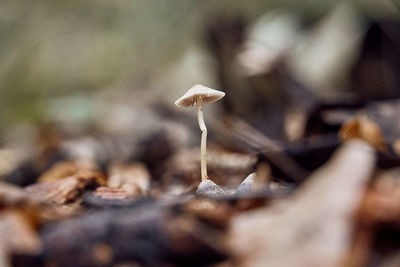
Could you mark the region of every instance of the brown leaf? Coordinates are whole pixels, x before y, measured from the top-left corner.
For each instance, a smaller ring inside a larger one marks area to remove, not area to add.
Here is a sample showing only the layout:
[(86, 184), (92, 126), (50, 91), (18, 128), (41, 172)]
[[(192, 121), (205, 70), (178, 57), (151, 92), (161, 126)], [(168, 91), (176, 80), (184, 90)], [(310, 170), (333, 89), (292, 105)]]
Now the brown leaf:
[(107, 185), (111, 188), (123, 188), (123, 190), (127, 192), (128, 195), (135, 196), (142, 195), (148, 191), (150, 186), (150, 180), (151, 178), (146, 166), (140, 163), (136, 163), (132, 164), (119, 164), (115, 165), (111, 168), (110, 173), (109, 179)]
[(0, 209), (2, 208), (19, 206), (29, 201), (29, 197), (23, 189), (21, 188), (8, 183), (0, 182)]
[(78, 175), (56, 181), (46, 182), (35, 184), (27, 187), (26, 190), (32, 198), (42, 201), (57, 204), (64, 204), (73, 202), (79, 199), (86, 191), (91, 190), (101, 185), (101, 180), (95, 175), (88, 175), (91, 173), (86, 173), (83, 175)]
[(358, 213), (358, 219), (364, 223), (368, 223), (370, 225), (374, 225), (378, 223), (394, 223), (400, 219), (400, 180), (399, 182), (400, 169), (398, 168), (379, 173), (374, 181), (366, 191)]
[(371, 120), (364, 116), (358, 116), (345, 123), (341, 128), (339, 132), (339, 136), (344, 140), (356, 139), (360, 139), (365, 141), (369, 143), (378, 150), (382, 151), (386, 151), (387, 149), (386, 143), (383, 137), (382, 132), (378, 125)]
[(96, 196), (100, 197), (104, 199), (108, 199), (113, 200), (111, 199), (125, 200), (129, 200), (133, 199), (134, 196), (140, 195), (140, 189), (137, 189), (136, 193), (132, 194), (132, 191), (129, 192), (123, 189), (119, 188), (99, 187), (92, 193)]
[(0, 212), (0, 263), (2, 267), (10, 266), (8, 260), (12, 254), (18, 254), (31, 255), (39, 253), (42, 247), (41, 241), (35, 229), (29, 214), (22, 210), (14, 209), (10, 209), (5, 211)]
[(230, 241), (233, 255), (236, 255), (240, 266), (339, 266), (345, 256), (350, 244), (353, 222), (352, 217), (361, 199), (364, 187), (374, 167), (375, 159), (373, 149), (363, 141), (352, 141), (343, 145), (330, 161), (307, 179), (293, 196), (288, 199), (276, 203), (268, 207), (242, 214), (234, 219), (231, 226)]
[(77, 162), (68, 161), (64, 161), (59, 163), (58, 163), (53, 166), (48, 170), (41, 175), (38, 179), (38, 182), (45, 182), (54, 181), (75, 175), (84, 170), (89, 171), (95, 171), (96, 168), (95, 168), (93, 163), (89, 162), (85, 162), (81, 161)]

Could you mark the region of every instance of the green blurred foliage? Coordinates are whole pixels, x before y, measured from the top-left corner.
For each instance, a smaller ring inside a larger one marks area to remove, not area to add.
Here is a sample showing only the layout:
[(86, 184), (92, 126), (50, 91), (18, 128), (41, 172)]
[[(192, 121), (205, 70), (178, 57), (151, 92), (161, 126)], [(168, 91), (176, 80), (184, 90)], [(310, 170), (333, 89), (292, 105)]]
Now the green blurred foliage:
[(110, 88), (115, 84), (127, 82), (146, 75), (177, 58), (192, 44), (201, 42), (204, 27), (209, 19), (222, 14), (237, 14), (249, 19), (256, 17), (274, 7), (283, 7), (295, 9), (300, 13), (316, 15), (323, 13), (336, 1), (325, 1), (311, 0), (305, 1), (251, 0), (193, 0), (189, 1), (179, 0), (138, 0), (134, 1), (118, 0), (38, 0), (34, 1), (24, 0), (1, 0), (0, 5), (0, 122), (3, 130), (9, 124), (18, 121), (36, 122), (40, 119), (47, 98), (77, 93), (90, 94), (104, 88)]

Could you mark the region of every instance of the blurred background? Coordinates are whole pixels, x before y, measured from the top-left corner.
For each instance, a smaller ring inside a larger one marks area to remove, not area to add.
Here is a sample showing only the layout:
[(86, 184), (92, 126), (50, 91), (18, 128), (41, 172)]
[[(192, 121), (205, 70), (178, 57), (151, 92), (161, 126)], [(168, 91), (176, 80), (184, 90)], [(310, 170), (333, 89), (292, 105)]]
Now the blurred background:
[[(268, 262), (273, 266), (324, 266), (346, 258), (339, 266), (400, 266), (400, 182), (400, 0), (133, 0), (0, 0), (0, 266), (78, 266), (201, 266), (223, 262), (222, 266), (261, 266)], [(195, 84), (201, 84), (227, 93), (222, 100), (204, 106), (205, 120), (208, 129), (207, 150), (209, 179), (200, 183), (200, 133), (195, 108), (178, 108), (173, 103)], [(350, 142), (328, 163), (334, 152), (348, 139), (363, 139), (376, 149), (376, 154), (364, 144)]]
[[(198, 144), (199, 134), (195, 119), (187, 123), (178, 113), (194, 117), (196, 112), (192, 109), (180, 110), (172, 103), (194, 84), (200, 83), (227, 93), (223, 101), (206, 108), (206, 120), (213, 126), (213, 121), (239, 118), (270, 138), (283, 142), (298, 140), (315, 131), (316, 120), (338, 126), (348, 117), (340, 113), (312, 116), (321, 106), (338, 105), (362, 105), (368, 101), (400, 97), (400, 41), (399, 2), (395, 0), (325, 1), (244, 0), (194, 1), (156, 1), (152, 0), (122, 1), (89, 0), (77, 1), (41, 0), (35, 1), (3, 0), (0, 5), (0, 144), (4, 147), (24, 146), (21, 157), (29, 153), (37, 138), (48, 141), (47, 148), (62, 139), (81, 136), (105, 135), (130, 142), (166, 127), (172, 127), (179, 134), (179, 124), (191, 123), (196, 134), (177, 138)], [(7, 149), (2, 149), (3, 161), (12, 159)], [(314, 128), (308, 129), (307, 122), (311, 120)]]

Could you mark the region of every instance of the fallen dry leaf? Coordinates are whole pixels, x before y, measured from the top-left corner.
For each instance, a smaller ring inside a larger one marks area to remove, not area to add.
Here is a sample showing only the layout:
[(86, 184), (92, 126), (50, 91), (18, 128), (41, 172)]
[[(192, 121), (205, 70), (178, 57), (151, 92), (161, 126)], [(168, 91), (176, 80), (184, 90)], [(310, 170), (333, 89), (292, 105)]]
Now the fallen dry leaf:
[(12, 254), (16, 254), (31, 255), (39, 253), (42, 247), (42, 243), (35, 229), (32, 221), (30, 215), (22, 210), (14, 209), (10, 209), (5, 211), (0, 211), (0, 263), (2, 267), (12, 266), (9, 261)]
[(2, 208), (19, 206), (26, 203), (26, 202), (30, 201), (29, 198), (28, 194), (21, 188), (17, 186), (8, 183), (2, 182), (0, 182), (0, 209)]
[(69, 161), (64, 161), (59, 163), (58, 163), (53, 166), (48, 170), (41, 175), (38, 179), (38, 182), (45, 182), (54, 181), (75, 175), (83, 171), (84, 170), (91, 171), (95, 171), (96, 169), (93, 163), (92, 162), (84, 161), (75, 161), (77, 162)]
[(344, 140), (356, 139), (360, 139), (365, 141), (369, 143), (373, 146), (378, 150), (383, 151), (387, 151), (386, 143), (383, 137), (381, 130), (378, 125), (371, 120), (364, 116), (360, 116), (355, 118), (354, 118), (344, 124), (341, 128), (339, 132), (339, 136)]
[(108, 181), (108, 187), (113, 188), (121, 188), (129, 194), (127, 195), (136, 196), (143, 195), (149, 190), (151, 177), (145, 165), (140, 163), (136, 163), (132, 164), (118, 164), (111, 167), (110, 173)]
[[(132, 193), (120, 188), (99, 187), (98, 187), (93, 193), (96, 196), (100, 197), (104, 199), (110, 199), (129, 200), (133, 199), (133, 197), (139, 195), (137, 194), (132, 194)], [(137, 192), (140, 192), (139, 188)]]
[(58, 204), (60, 205), (73, 202), (77, 200), (88, 190), (92, 190), (101, 185), (101, 182), (96, 175), (90, 175), (88, 173), (83, 176), (74, 176), (67, 178), (62, 179), (55, 181), (39, 183), (26, 187), (26, 190), (32, 198), (42, 201), (50, 203)]
[(340, 266), (350, 245), (353, 222), (352, 217), (360, 202), (366, 182), (374, 168), (375, 154), (369, 145), (362, 141), (351, 141), (344, 144), (328, 163), (311, 175), (293, 196), (284, 201), (278, 202), (269, 207), (242, 214), (232, 220), (230, 242), (232, 253), (236, 256), (239, 266)]

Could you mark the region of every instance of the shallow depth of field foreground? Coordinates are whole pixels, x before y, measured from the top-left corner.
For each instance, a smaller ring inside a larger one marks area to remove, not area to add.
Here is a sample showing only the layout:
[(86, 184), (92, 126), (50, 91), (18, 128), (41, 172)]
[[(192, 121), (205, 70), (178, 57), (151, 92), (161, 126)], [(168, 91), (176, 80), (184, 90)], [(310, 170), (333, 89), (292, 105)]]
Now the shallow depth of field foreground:
[(42, 0), (0, 0), (0, 267), (135, 267), (139, 266), (300, 267), (400, 267), (400, 6), (396, 0), (318, 1), (249, 0), (127, 1), (86, 0), (78, 1)]

